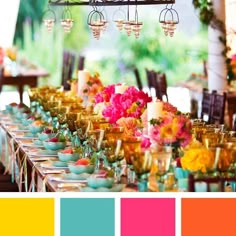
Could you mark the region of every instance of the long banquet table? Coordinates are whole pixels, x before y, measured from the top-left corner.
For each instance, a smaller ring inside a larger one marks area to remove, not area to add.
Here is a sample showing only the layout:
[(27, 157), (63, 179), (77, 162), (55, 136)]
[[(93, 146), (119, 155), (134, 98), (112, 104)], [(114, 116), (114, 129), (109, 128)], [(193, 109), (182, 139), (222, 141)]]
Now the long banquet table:
[[(57, 177), (66, 171), (65, 169), (53, 168), (43, 168), (41, 164), (51, 160), (57, 159), (57, 156), (46, 155), (34, 154), (34, 152), (40, 148), (32, 144), (32, 137), (24, 137), (24, 132), (21, 130), (19, 130), (17, 124), (10, 120), (8, 115), (0, 114), (0, 118), (1, 138), (0, 143), (2, 151), (2, 155), (1, 160), (5, 165), (7, 169), (13, 176), (13, 180), (18, 184), (20, 192), (47, 192), (68, 191), (79, 192), (81, 191), (81, 187), (85, 187), (85, 183), (78, 181), (70, 182), (72, 181), (57, 181)], [(122, 177), (121, 186), (122, 184), (122, 189), (117, 190), (115, 187), (112, 191), (137, 192), (137, 187), (133, 185), (127, 185), (126, 181), (126, 177)], [(151, 191), (157, 191), (155, 184), (154, 184), (149, 187)]]
[[(14, 121), (10, 119), (9, 115), (0, 112), (0, 148), (2, 152), (1, 160), (4, 164), (11, 175), (12, 173), (12, 181), (17, 183), (21, 192), (59, 192), (70, 191), (74, 192), (89, 191), (93, 192), (97, 190), (95, 189), (88, 188), (85, 181), (80, 181), (76, 180), (72, 181), (67, 179), (62, 178), (63, 173), (68, 173), (68, 168), (56, 168), (49, 165), (50, 161), (58, 160), (57, 155), (40, 154), (39, 150), (43, 150), (41, 146), (33, 143), (34, 138), (27, 136), (25, 132), (29, 131), (19, 129), (18, 124)], [(133, 185), (127, 184), (127, 178), (123, 175), (121, 183), (106, 191), (115, 192), (121, 191), (124, 192), (137, 192), (138, 190), (137, 185)], [(153, 192), (158, 191), (158, 188), (155, 175), (149, 177), (149, 191)], [(164, 191), (173, 192), (181, 191), (176, 184), (173, 188)], [(214, 184), (219, 181), (219, 182), (223, 183), (224, 179), (220, 179), (215, 179), (209, 180)], [(236, 187), (235, 176), (228, 180), (232, 181)], [(193, 185), (192, 188), (186, 189), (183, 191), (194, 191)], [(220, 188), (224, 191), (233, 191), (228, 188), (226, 189)], [(199, 179), (196, 181), (202, 181), (205, 179)]]

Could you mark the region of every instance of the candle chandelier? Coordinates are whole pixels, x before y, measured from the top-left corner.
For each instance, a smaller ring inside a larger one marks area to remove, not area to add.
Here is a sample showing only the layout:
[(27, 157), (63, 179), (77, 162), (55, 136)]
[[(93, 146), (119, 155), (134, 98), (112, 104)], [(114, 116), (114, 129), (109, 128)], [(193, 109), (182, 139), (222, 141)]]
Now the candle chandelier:
[[(176, 28), (176, 26), (179, 22), (179, 19), (177, 11), (173, 9), (173, 5), (175, 2), (175, 0), (112, 0), (92, 0), (88, 1), (72, 0), (49, 0), (48, 9), (44, 12), (43, 17), (43, 21), (49, 32), (51, 32), (56, 22), (56, 15), (51, 6), (63, 6), (63, 11), (61, 19), (61, 25), (63, 28), (65, 33), (69, 33), (73, 25), (73, 20), (71, 12), (69, 7), (78, 6), (91, 6), (92, 9), (88, 15), (87, 19), (87, 23), (95, 39), (99, 39), (102, 33), (104, 33), (106, 29), (108, 24), (108, 20), (106, 19), (105, 8), (107, 6), (118, 6), (119, 8), (114, 12), (112, 21), (113, 21), (120, 32), (124, 30), (129, 37), (132, 33), (138, 39), (140, 35), (141, 30), (143, 26), (143, 22), (139, 21), (138, 12), (138, 5), (158, 5), (165, 4), (166, 6), (161, 12), (159, 17), (159, 21), (161, 24), (165, 35), (172, 37)], [(130, 19), (130, 6), (135, 6), (134, 19)], [(120, 7), (125, 6), (127, 7), (127, 13)]]

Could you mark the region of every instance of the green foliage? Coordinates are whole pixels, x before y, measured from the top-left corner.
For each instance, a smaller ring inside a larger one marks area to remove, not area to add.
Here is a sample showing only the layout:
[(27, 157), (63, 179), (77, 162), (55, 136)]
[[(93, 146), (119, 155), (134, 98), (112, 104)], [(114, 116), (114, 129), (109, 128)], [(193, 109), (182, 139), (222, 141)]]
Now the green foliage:
[(74, 23), (70, 33), (65, 35), (64, 42), (64, 46), (65, 48), (75, 50), (79, 52), (87, 43), (88, 41), (88, 34), (86, 22), (84, 19), (85, 19), (85, 15), (81, 8), (75, 7), (74, 7), (70, 9), (71, 11), (72, 17), (74, 21)]
[[(32, 22), (37, 22), (37, 23), (41, 22), (44, 9), (46, 8), (46, 3), (47, 5), (48, 0), (21, 0), (20, 3), (18, 16), (16, 25), (15, 42), (23, 39), (23, 35), (24, 35), (23, 31), (24, 23), (26, 19), (31, 23)], [(31, 37), (32, 37), (34, 32), (38, 32), (34, 28), (32, 23), (32, 33)]]
[(74, 24), (70, 34), (65, 34), (63, 29), (59, 23), (62, 16), (62, 12), (58, 9), (53, 9), (57, 16), (57, 22), (54, 27), (53, 31), (50, 34), (42, 23), (43, 11), (45, 11), (46, 7), (44, 9), (40, 6), (38, 13), (34, 15), (34, 10), (38, 3), (36, 0), (36, 5), (32, 6), (32, 2), (29, 2), (19, 9), (19, 15), (18, 19), (27, 19), (32, 17), (32, 21), (26, 20), (22, 23), (22, 36), (19, 37), (16, 35), (20, 35), (19, 31), (21, 28), (17, 28), (15, 36), (15, 43), (19, 49), (19, 55), (28, 59), (35, 64), (40, 67), (44, 68), (50, 73), (50, 77), (39, 80), (39, 85), (47, 84), (56, 85), (61, 85), (62, 60), (63, 50), (64, 48), (73, 50), (77, 53), (79, 53), (86, 43), (88, 39), (88, 34), (82, 19), (84, 19), (84, 13), (80, 9), (76, 8), (71, 9), (72, 15), (74, 20)]
[[(114, 43), (116, 50), (112, 53), (103, 55), (100, 61), (90, 62), (88, 69), (98, 70), (104, 83), (107, 84), (113, 82), (124, 82), (127, 84), (136, 84), (135, 77), (131, 69), (134, 64), (138, 68), (143, 84), (147, 85), (146, 73), (145, 70), (146, 68), (164, 72), (167, 74), (168, 85), (176, 84), (179, 81), (187, 80), (191, 73), (203, 73), (203, 61), (207, 59), (208, 42), (207, 37), (207, 32), (206, 28), (202, 28), (200, 32), (195, 35), (189, 36), (176, 30), (176, 32), (173, 38), (167, 37), (164, 34), (159, 24), (153, 25), (148, 20), (144, 22), (144, 26), (141, 32), (139, 40), (132, 36), (128, 37), (125, 32), (117, 35), (118, 39), (117, 42), (111, 42), (107, 41), (107, 48), (110, 43)], [(122, 67), (123, 64), (123, 70), (119, 71), (118, 69)]]
[(193, 0), (193, 4), (195, 8), (199, 10), (199, 17), (202, 23), (208, 25), (209, 25), (215, 16), (214, 15), (214, 11), (212, 2), (208, 0)]
[(50, 73), (50, 77), (39, 81), (41, 86), (43, 84), (60, 85), (62, 56), (63, 44), (63, 33), (59, 30), (55, 29), (55, 33), (48, 33), (44, 25), (40, 25), (35, 22), (34, 27), (37, 33), (34, 40), (32, 38), (32, 28), (30, 24), (26, 22), (23, 28), (24, 36), (23, 34), (24, 48), (19, 48), (19, 55), (24, 58), (29, 59), (31, 63), (33, 63), (38, 66), (46, 69)]

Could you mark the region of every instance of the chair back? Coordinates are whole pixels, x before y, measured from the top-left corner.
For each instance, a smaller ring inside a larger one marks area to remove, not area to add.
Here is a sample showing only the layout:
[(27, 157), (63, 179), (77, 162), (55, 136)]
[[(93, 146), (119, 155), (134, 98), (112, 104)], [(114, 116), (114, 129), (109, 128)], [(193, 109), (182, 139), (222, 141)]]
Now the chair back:
[(156, 91), (156, 95), (158, 99), (163, 100), (163, 97), (165, 97), (165, 99), (168, 103), (167, 85), (167, 82), (165, 73), (156, 72), (156, 77), (155, 75), (156, 83), (156, 88), (155, 86)]
[(135, 67), (134, 65), (133, 70), (135, 77), (137, 86), (140, 91), (141, 89), (142, 91), (143, 87), (141, 79), (140, 74), (136, 66)]
[(78, 59), (78, 65), (77, 69), (80, 70), (84, 70), (85, 58), (84, 56), (80, 55)]
[(221, 93), (216, 93), (218, 92), (214, 91), (212, 93), (213, 98), (212, 99), (212, 106), (210, 119), (210, 123), (213, 124), (224, 124), (225, 107), (226, 99), (226, 94), (225, 92)]
[(230, 176), (208, 176), (198, 177), (191, 173), (191, 174), (188, 175), (188, 188), (189, 192), (199, 192), (204, 190), (207, 192), (223, 192), (228, 191), (227, 188), (227, 184), (231, 183), (233, 184), (233, 188), (230, 190), (235, 193), (236, 175)]
[(225, 92), (221, 93), (219, 93), (216, 91), (209, 92), (208, 90), (204, 88), (203, 91), (202, 103), (201, 114), (201, 119), (203, 119), (206, 123), (213, 124), (224, 124), (225, 105), (226, 101), (226, 94)]
[(74, 71), (75, 58), (75, 54), (69, 51), (65, 50), (63, 52), (62, 72), (62, 85), (64, 88), (64, 90), (70, 90), (70, 84), (68, 82), (71, 78), (72, 80), (73, 69)]
[(155, 88), (156, 86), (155, 82), (156, 84), (155, 77), (155, 72), (152, 70), (150, 70), (146, 69), (146, 72), (147, 82), (149, 90), (151, 90), (151, 88)]
[(188, 188), (189, 192), (203, 192), (201, 191), (208, 192), (224, 192), (225, 190), (225, 181), (224, 179), (219, 177), (219, 176), (212, 177), (208, 176), (210, 177), (205, 176), (200, 178), (199, 177), (195, 177), (193, 174), (189, 174), (188, 179)]
[(210, 123), (211, 117), (210, 118), (211, 114), (212, 105), (213, 103), (213, 99), (212, 94), (207, 90), (209, 89), (204, 88), (203, 91), (201, 107), (201, 111), (200, 118), (207, 123)]

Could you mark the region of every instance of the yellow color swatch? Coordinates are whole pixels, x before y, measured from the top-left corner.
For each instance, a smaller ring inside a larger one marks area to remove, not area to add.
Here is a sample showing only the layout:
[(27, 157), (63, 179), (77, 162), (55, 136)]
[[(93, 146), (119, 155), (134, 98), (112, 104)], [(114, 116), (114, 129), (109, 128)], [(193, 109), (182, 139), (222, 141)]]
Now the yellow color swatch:
[(0, 235), (9, 236), (54, 236), (54, 199), (50, 198), (0, 198)]

